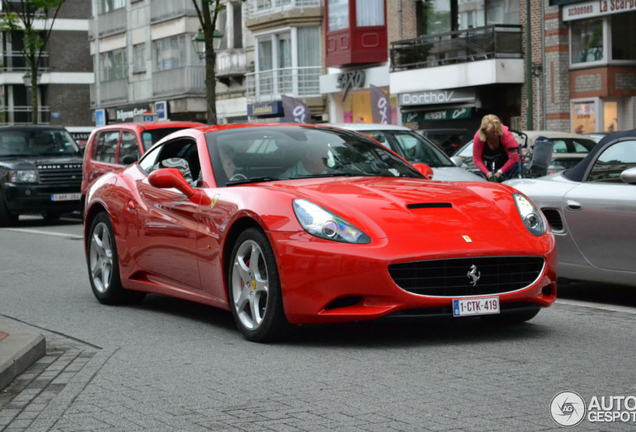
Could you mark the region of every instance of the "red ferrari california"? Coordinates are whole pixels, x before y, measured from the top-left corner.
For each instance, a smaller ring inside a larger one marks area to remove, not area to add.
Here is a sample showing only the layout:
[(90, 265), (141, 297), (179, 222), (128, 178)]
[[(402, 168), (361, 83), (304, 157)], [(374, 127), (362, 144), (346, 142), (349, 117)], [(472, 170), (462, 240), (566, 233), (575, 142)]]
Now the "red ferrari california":
[(182, 298), (230, 310), (241, 333), (252, 342), (279, 339), (291, 325), (369, 320), (390, 315), (448, 315), (460, 318), (476, 316), (502, 323), (527, 321), (556, 300), (556, 260), (555, 240), (541, 212), (526, 196), (507, 186), (483, 182), (445, 183), (426, 179), (427, 166), (412, 166), (387, 148), (360, 134), (329, 127), (297, 125), (241, 125), (194, 128), (173, 133), (149, 150), (138, 163), (99, 178), (88, 192), (85, 213), (85, 248), (92, 291), (100, 302), (110, 304), (142, 300), (147, 292)]

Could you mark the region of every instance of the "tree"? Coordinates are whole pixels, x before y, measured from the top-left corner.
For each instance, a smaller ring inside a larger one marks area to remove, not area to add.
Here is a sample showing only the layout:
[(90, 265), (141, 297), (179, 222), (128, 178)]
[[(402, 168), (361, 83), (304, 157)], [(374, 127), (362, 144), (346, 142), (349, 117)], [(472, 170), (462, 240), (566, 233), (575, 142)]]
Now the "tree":
[(207, 120), (208, 124), (217, 124), (216, 97), (216, 74), (215, 70), (216, 56), (216, 52), (213, 43), (217, 20), (220, 11), (224, 10), (226, 5), (221, 3), (221, 0), (192, 0), (197, 13), (205, 40), (205, 82), (206, 90)]
[[(32, 95), (32, 124), (38, 124), (38, 98), (37, 85), (43, 52), (51, 35), (52, 29), (60, 9), (66, 0), (2, 0), (4, 14), (0, 19), (0, 31), (9, 32), (16, 34), (21, 32), (24, 34), (22, 51), (27, 61), (30, 71)], [(49, 17), (52, 12), (52, 18)]]

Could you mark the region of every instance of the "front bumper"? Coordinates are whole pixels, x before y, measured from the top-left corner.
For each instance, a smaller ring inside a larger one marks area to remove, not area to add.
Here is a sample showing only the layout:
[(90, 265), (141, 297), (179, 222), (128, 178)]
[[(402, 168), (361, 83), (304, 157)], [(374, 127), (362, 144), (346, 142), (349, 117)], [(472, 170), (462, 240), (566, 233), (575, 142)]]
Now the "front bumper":
[(62, 213), (67, 213), (81, 210), (80, 200), (64, 201), (52, 201), (52, 195), (65, 194), (80, 194), (80, 185), (64, 186), (52, 185), (4, 183), (2, 186), (2, 191), (9, 211), (14, 215), (27, 214)]
[(547, 235), (532, 241), (520, 241), (498, 246), (490, 244), (472, 245), (470, 250), (457, 248), (452, 245), (444, 252), (427, 252), (422, 245), (431, 244), (429, 236), (407, 236), (376, 240), (367, 245), (352, 245), (321, 240), (304, 233), (270, 233), (274, 240), (286, 316), (291, 324), (325, 323), (370, 320), (398, 313), (419, 315), (452, 313), (452, 299), (484, 296), (447, 297), (418, 295), (405, 291), (394, 282), (389, 273), (388, 266), (395, 263), (436, 259), (482, 256), (543, 256), (546, 262), (540, 275), (530, 286), (514, 291), (489, 295), (499, 297), (502, 311), (518, 305), (548, 307), (556, 300), (557, 259), (553, 235)]

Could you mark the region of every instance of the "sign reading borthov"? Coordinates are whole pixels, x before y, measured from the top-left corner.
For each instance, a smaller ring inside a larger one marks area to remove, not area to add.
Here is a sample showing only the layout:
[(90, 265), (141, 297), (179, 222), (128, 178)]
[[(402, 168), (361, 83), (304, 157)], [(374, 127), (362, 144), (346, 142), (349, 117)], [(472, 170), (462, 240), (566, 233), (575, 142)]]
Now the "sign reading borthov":
[(454, 89), (452, 90), (434, 90), (415, 92), (404, 93), (400, 94), (398, 100), (400, 106), (412, 106), (425, 105), (444, 104), (462, 102), (474, 102), (476, 99), (476, 93), (474, 89)]

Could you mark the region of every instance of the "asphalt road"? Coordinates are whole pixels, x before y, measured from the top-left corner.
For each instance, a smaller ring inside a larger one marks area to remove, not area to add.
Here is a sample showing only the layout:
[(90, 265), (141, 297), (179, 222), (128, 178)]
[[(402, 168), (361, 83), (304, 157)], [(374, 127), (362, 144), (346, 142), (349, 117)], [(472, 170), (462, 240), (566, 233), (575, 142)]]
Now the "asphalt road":
[[(636, 296), (633, 290), (588, 284), (564, 285), (558, 289), (561, 298), (529, 323), (516, 327), (492, 328), (475, 319), (385, 320), (371, 323), (302, 327), (285, 343), (266, 345), (249, 343), (240, 336), (228, 312), (165, 297), (150, 295), (140, 306), (108, 307), (97, 303), (90, 289), (81, 241), (82, 225), (70, 218), (51, 225), (36, 218), (28, 218), (16, 229), (0, 229), (0, 315), (40, 330), (47, 338), (48, 354), (0, 395), (0, 431), (205, 431), (443, 431), (476, 430), (529, 431), (561, 429), (549, 414), (552, 397), (565, 390), (575, 391), (589, 402), (593, 396), (636, 396), (635, 358)], [(636, 430), (636, 422), (592, 423), (586, 419), (575, 430)]]

